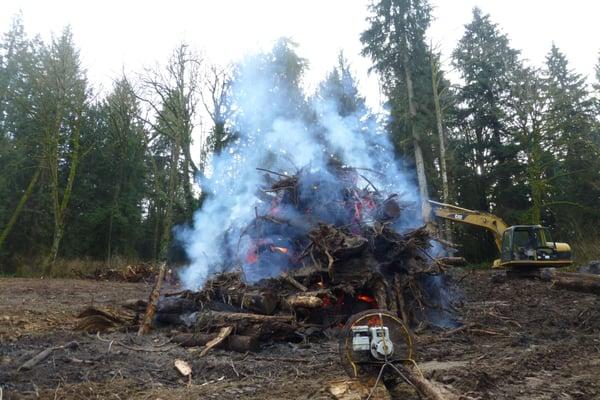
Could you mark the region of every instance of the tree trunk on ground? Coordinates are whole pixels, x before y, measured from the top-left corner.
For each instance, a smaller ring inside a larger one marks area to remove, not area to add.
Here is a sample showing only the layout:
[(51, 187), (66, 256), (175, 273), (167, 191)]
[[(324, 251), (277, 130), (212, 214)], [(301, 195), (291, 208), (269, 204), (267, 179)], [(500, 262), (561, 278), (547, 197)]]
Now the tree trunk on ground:
[(569, 290), (581, 292), (597, 294), (600, 295), (600, 275), (580, 273), (573, 273), (547, 270), (541, 272), (542, 279), (552, 281), (552, 288)]

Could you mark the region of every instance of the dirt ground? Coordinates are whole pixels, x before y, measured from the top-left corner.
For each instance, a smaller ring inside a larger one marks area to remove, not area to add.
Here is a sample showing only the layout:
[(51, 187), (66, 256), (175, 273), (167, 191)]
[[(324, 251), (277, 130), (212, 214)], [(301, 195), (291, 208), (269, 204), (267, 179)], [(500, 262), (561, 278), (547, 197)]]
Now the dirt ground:
[[(200, 359), (198, 348), (186, 349), (168, 342), (168, 330), (163, 330), (138, 339), (134, 333), (118, 332), (96, 336), (74, 331), (74, 315), (85, 306), (117, 304), (127, 299), (147, 297), (150, 288), (143, 283), (124, 283), (71, 280), (0, 279), (0, 399), (46, 398), (53, 399), (332, 399), (327, 389), (331, 382), (345, 378), (337, 353), (337, 340), (315, 337), (304, 343), (265, 344), (259, 353), (239, 353), (215, 350)], [(537, 280), (509, 280), (503, 283), (491, 283), (490, 273), (459, 270), (452, 277), (462, 293), (456, 300), (457, 313), (467, 328), (447, 331), (427, 329), (416, 332), (416, 359), (426, 376), (471, 399), (600, 399), (600, 296), (555, 290), (548, 283)], [(68, 348), (58, 348), (44, 361), (29, 370), (18, 370), (23, 363), (48, 347), (61, 346), (74, 341)], [(180, 377), (172, 365), (177, 358), (187, 361), (194, 371), (191, 381)]]

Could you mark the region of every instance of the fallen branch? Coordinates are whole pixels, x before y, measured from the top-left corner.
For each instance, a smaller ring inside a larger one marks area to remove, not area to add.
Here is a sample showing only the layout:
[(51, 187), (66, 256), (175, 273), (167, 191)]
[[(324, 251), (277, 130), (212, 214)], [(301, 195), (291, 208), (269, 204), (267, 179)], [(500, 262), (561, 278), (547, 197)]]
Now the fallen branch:
[(303, 292), (307, 292), (308, 288), (300, 283), (286, 272), (285, 272), (281, 274), (282, 278), (292, 285), (298, 289)]
[(474, 326), (473, 324), (467, 324), (457, 328), (446, 331), (441, 333), (441, 336), (449, 336), (463, 331), (468, 330)]
[(152, 321), (157, 307), (157, 303), (160, 296), (160, 292), (162, 284), (164, 277), (166, 267), (165, 267), (165, 262), (161, 263), (158, 275), (157, 280), (153, 289), (150, 294), (143, 320), (138, 331), (138, 336), (141, 336), (149, 332), (152, 328)]
[(406, 375), (406, 377), (414, 386), (419, 392), (422, 395), (428, 399), (433, 400), (454, 400), (458, 398), (457, 396), (442, 387), (440, 387), (427, 379), (418, 371), (413, 368), (401, 368), (402, 372)]
[(52, 354), (55, 350), (64, 349), (72, 349), (76, 348), (79, 344), (75, 341), (71, 341), (61, 346), (50, 347), (45, 349), (27, 361), (18, 368), (17, 371), (18, 372), (22, 370), (29, 370), (34, 367), (38, 364), (43, 361)]
[(436, 260), (436, 261), (441, 263), (445, 266), (463, 266), (467, 265), (467, 260), (463, 257), (442, 257), (434, 259)]
[(199, 356), (202, 357), (206, 355), (211, 349), (215, 347), (221, 343), (231, 334), (233, 330), (233, 326), (229, 326), (221, 328), (217, 336), (206, 344), (206, 346), (202, 351)]

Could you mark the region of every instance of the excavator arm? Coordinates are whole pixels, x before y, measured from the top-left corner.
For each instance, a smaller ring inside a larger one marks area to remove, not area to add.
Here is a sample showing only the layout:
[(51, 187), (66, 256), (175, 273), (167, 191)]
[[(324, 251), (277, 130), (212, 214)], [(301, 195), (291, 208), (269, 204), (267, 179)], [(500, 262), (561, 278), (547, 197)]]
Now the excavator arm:
[(492, 233), (499, 251), (501, 251), (502, 245), (502, 236), (508, 225), (500, 218), (492, 214), (468, 209), (449, 204), (441, 203), (430, 200), (429, 201), (432, 207), (432, 210), (435, 216), (452, 221), (478, 226), (486, 229)]

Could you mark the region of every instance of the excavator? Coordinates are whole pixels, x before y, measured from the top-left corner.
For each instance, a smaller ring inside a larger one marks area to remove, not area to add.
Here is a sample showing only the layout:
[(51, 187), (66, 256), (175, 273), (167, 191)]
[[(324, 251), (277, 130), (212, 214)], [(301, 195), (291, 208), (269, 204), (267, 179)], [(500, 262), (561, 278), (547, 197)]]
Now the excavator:
[(568, 243), (561, 243), (553, 241), (549, 229), (538, 225), (522, 225), (508, 226), (501, 218), (489, 213), (471, 210), (453, 205), (430, 200), (433, 214), (440, 218), (452, 221), (481, 227), (491, 232), (500, 253), (500, 259), (495, 259), (492, 268), (497, 269), (522, 270), (535, 270), (540, 268), (551, 267), (557, 268), (572, 265), (571, 248)]

